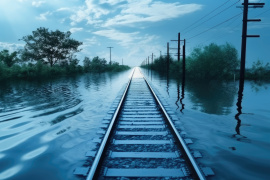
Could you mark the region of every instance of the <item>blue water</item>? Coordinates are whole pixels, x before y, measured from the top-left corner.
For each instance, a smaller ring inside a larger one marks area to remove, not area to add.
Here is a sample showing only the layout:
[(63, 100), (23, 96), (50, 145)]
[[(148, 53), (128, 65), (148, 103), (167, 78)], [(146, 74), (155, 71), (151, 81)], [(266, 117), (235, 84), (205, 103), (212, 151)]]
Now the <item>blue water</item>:
[(238, 93), (239, 85), (238, 81), (221, 82), (217, 81), (205, 82), (201, 81), (197, 82), (186, 80), (183, 87), (181, 76), (179, 79), (172, 78), (149, 71), (143, 70), (144, 73), (153, 86), (157, 89), (179, 118), (179, 125), (187, 133), (187, 137), (192, 139), (194, 143), (188, 147), (194, 150), (199, 150), (204, 157), (197, 160), (203, 166), (211, 167), (216, 175), (211, 179), (248, 179), (252, 180), (257, 179), (269, 179), (270, 175), (269, 167), (270, 167), (270, 87), (270, 83), (262, 82), (245, 81), (241, 108), (242, 112), (237, 119), (235, 116), (239, 113), (237, 104), (238, 100)]
[[(1, 83), (0, 92), (0, 179), (16, 180), (27, 179), (52, 180), (81, 179), (73, 174), (74, 168), (83, 166), (86, 162), (85, 152), (98, 148), (93, 140), (100, 137), (96, 132), (101, 130), (101, 121), (106, 115), (115, 99), (128, 80), (131, 70), (125, 72), (113, 74), (108, 73), (83, 75), (83, 76), (53, 80), (30, 82), (9, 82)], [(241, 105), (242, 111), (238, 119), (234, 117), (239, 113), (237, 109), (238, 93), (238, 82), (231, 81), (227, 82), (194, 82), (186, 80), (184, 86), (181, 79), (176, 79), (145, 71), (143, 71), (148, 77), (149, 81), (158, 91), (179, 118), (179, 126), (187, 133), (187, 137), (192, 139), (194, 143), (188, 146), (193, 150), (199, 150), (204, 157), (197, 160), (200, 165), (211, 167), (216, 175), (209, 179), (269, 179), (270, 155), (270, 100), (270, 83), (257, 83), (250, 81), (245, 82)]]
[(34, 180), (38, 179), (42, 180), (79, 179), (72, 174), (76, 167), (81, 167), (86, 161), (85, 153), (96, 148), (96, 144), (91, 141), (100, 136), (95, 133), (101, 129), (101, 121), (106, 115), (118, 93), (128, 81), (131, 70), (113, 74), (108, 73), (98, 74), (90, 74), (76, 77), (34, 82), (10, 82), (2, 83), (0, 89), (0, 179), (21, 180), (21, 179)]

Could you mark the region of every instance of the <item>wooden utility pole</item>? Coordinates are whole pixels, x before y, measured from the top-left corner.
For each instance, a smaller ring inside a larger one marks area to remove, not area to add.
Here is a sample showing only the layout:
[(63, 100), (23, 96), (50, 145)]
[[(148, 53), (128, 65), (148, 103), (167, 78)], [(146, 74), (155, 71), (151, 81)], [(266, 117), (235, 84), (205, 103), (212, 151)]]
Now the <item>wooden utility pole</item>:
[(110, 49), (110, 66), (111, 64), (111, 49), (114, 47), (106, 47)]
[(178, 58), (178, 62), (180, 62), (180, 33), (178, 33), (178, 53), (177, 54)]
[(167, 42), (167, 72), (169, 72), (169, 42)]
[(186, 52), (185, 54), (186, 46), (186, 41), (184, 38), (183, 52), (183, 73), (185, 76), (185, 69), (186, 63), (185, 61), (186, 55), (185, 56)]
[(250, 5), (253, 5), (254, 8), (261, 8), (266, 4), (264, 3), (249, 3), (249, 0), (244, 0), (244, 3), (242, 3), (244, 9), (243, 10), (243, 19), (242, 36), (241, 53), (241, 58), (240, 75), (240, 81), (244, 81), (245, 75), (245, 70), (246, 52), (246, 45), (247, 37), (260, 37), (260, 35), (247, 35), (247, 22), (253, 21), (253, 22), (257, 21), (258, 22), (262, 20), (258, 19), (248, 19), (248, 9)]

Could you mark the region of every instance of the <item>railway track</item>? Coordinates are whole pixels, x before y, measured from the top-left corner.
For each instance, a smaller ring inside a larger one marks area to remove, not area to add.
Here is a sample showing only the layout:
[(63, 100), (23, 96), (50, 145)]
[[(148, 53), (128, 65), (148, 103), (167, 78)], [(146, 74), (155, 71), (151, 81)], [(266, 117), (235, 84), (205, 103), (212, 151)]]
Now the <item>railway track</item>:
[(170, 179), (205, 179), (205, 177), (185, 143), (184, 139), (180, 135), (174, 126), (170, 118), (154, 92), (146, 80), (137, 67), (133, 73), (124, 93), (110, 123), (102, 141), (99, 149), (95, 155), (94, 161), (86, 179), (88, 180), (95, 179)]

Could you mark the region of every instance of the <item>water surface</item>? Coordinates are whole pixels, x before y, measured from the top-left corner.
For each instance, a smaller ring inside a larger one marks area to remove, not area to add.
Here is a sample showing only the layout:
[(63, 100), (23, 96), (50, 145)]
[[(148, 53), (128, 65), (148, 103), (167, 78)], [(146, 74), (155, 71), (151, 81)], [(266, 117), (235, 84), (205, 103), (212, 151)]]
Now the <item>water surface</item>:
[(172, 78), (165, 75), (160, 75), (151, 71), (143, 70), (144, 73), (155, 87), (166, 100), (169, 105), (179, 118), (179, 125), (187, 134), (187, 136), (193, 140), (194, 144), (190, 145), (191, 149), (199, 150), (204, 157), (198, 160), (202, 165), (211, 167), (216, 174), (212, 179), (269, 179), (270, 175), (269, 166), (270, 168), (270, 105), (270, 83), (262, 82), (245, 81), (242, 96), (238, 96), (239, 83), (232, 81), (225, 82), (215, 81), (208, 82), (187, 80), (183, 81), (181, 77), (178, 79)]
[(25, 82), (21, 81), (13, 82), (5, 82), (1, 83), (0, 92), (0, 179), (21, 180), (21, 179), (34, 180), (38, 179), (42, 180), (79, 179), (73, 175), (73, 170), (77, 167), (81, 167), (86, 161), (85, 153), (96, 148), (96, 144), (91, 141), (100, 137), (95, 133), (100, 130), (101, 121), (106, 115), (118, 93), (128, 81), (131, 70), (125, 72), (114, 74), (109, 73), (95, 74), (89, 74), (77, 77), (65, 78), (54, 80), (31, 82)]

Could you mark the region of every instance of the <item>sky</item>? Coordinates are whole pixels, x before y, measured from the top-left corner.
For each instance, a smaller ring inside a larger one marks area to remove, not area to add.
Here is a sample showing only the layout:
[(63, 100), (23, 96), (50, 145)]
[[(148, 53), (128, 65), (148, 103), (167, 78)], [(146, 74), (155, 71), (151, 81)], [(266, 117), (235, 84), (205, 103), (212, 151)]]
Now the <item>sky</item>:
[[(124, 65), (135, 66), (141, 65), (142, 61), (154, 54), (154, 58), (165, 55), (167, 51), (167, 42), (169, 42), (171, 55), (175, 57), (177, 45), (175, 41), (179, 32), (181, 33), (181, 40), (186, 38), (186, 54), (189, 55), (195, 47), (208, 45), (213, 42), (220, 45), (230, 42), (239, 52), (240, 59), (242, 24), (242, 11), (241, 4), (244, 0), (134, 0), (22, 0), (0, 0), (0, 50), (5, 49), (14, 51), (24, 47), (25, 43), (20, 40), (23, 36), (30, 35), (35, 30), (40, 27), (48, 28), (53, 31), (58, 30), (65, 32), (70, 31), (72, 33), (71, 37), (83, 43), (81, 52), (76, 54), (81, 63), (86, 56), (91, 58), (98, 56), (109, 61), (110, 57), (110, 49), (107, 47), (112, 47), (111, 52), (112, 61), (119, 62), (121, 65), (123, 59)], [(249, 19), (260, 18), (262, 22), (248, 22), (248, 34), (257, 34), (261, 36), (260, 38), (249, 38), (247, 42), (247, 67), (251, 67), (252, 63), (260, 59), (265, 63), (270, 61), (269, 53), (270, 47), (270, 2), (263, 0), (250, 0), (250, 2), (262, 2), (266, 3), (264, 8), (249, 8)]]

